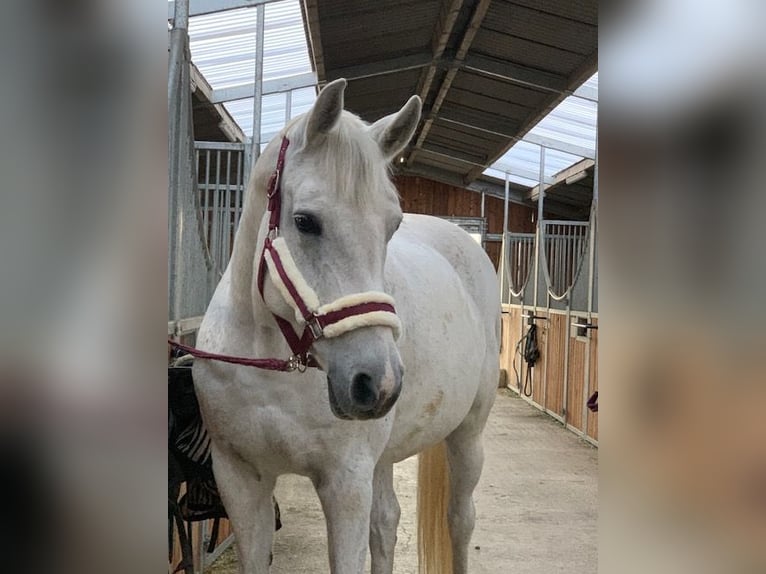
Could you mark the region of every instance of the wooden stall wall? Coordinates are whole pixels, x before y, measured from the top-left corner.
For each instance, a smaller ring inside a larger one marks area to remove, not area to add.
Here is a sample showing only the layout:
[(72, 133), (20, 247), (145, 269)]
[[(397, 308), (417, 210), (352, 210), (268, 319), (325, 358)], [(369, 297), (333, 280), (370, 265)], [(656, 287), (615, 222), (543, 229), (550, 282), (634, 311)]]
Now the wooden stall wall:
[[(402, 208), (404, 212), (454, 217), (481, 217), (481, 194), (476, 192), (420, 177), (410, 176), (396, 176), (394, 181), (401, 198)], [(536, 212), (533, 208), (511, 203), (509, 207), (508, 231), (534, 233), (535, 227), (532, 219)], [(491, 234), (501, 234), (503, 229), (503, 200), (486, 195), (485, 202), (485, 217), (487, 221), (487, 232)], [(501, 247), (501, 242), (487, 242), (486, 251), (497, 269), (499, 263)]]
[[(532, 372), (531, 396), (525, 399), (563, 423), (576, 432), (585, 435), (594, 442), (598, 442), (598, 414), (589, 411), (585, 405), (590, 395), (598, 389), (598, 330), (589, 330), (590, 344), (585, 337), (578, 337), (573, 328), (567, 341), (567, 321), (574, 321), (575, 313), (569, 318), (563, 312), (547, 312), (539, 307), (535, 314), (549, 319), (537, 321), (540, 356)], [(516, 347), (528, 329), (527, 322), (521, 315), (532, 311), (529, 306), (523, 311), (519, 305), (504, 306), (502, 321), (502, 343), (500, 359), (501, 366), (506, 372), (507, 386), (522, 395), (528, 367), (521, 357), (523, 350), (523, 342), (517, 353)], [(589, 370), (589, 385), (585, 384), (586, 374)], [(589, 362), (585, 359), (590, 345)], [(597, 325), (597, 320), (594, 316), (593, 323)]]

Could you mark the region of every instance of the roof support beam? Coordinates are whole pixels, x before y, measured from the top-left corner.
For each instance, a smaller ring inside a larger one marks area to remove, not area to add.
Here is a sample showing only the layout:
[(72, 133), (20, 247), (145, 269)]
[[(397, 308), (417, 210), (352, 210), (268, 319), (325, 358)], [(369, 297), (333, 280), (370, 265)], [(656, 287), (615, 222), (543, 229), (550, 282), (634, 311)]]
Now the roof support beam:
[[(263, 88), (262, 95), (267, 95), (276, 93), (287, 92), (297, 89), (315, 86), (317, 83), (316, 73), (310, 72), (308, 73), (266, 81), (262, 83)], [(240, 86), (213, 90), (211, 99), (212, 103), (220, 103), (250, 98), (254, 97), (255, 89), (255, 83), (250, 83)]]
[(445, 76), (430, 110), (428, 117), (421, 128), (407, 162), (408, 166), (413, 164), (417, 151), (421, 148), (435, 120), (459, 69), (462, 64), (488, 10), (491, 0), (479, 0), (468, 24), (464, 31), (452, 65)]
[(211, 102), (213, 91), (210, 85), (193, 62), (190, 67), (190, 78), (192, 91), (195, 92), (199, 91), (203, 99), (209, 101), (221, 119), (218, 126), (221, 130), (231, 141), (240, 142), (245, 141), (245, 134), (223, 105)]
[(313, 63), (313, 69), (317, 72), (318, 78), (324, 78), (325, 72), (324, 58), (319, 21), (319, 13), (318, 6), (319, 0), (303, 0), (301, 3), (301, 9), (304, 25), (307, 32), (307, 39), (310, 59)]
[[(465, 188), (478, 193), (484, 193), (490, 196), (500, 199), (504, 199), (504, 186), (485, 181), (480, 181), (476, 180), (465, 187)], [(514, 188), (511, 183), (509, 190), (509, 200), (510, 202), (522, 205), (530, 205), (523, 200), (523, 195), (522, 191)]]
[(425, 76), (420, 83), (420, 87), (418, 93), (422, 101), (426, 102), (435, 76), (438, 68), (435, 64), (437, 60), (441, 59), (453, 30), (456, 21), (465, 0), (452, 0), (446, 12), (442, 11), (437, 22), (437, 28), (434, 32), (433, 43), (433, 54), (434, 62), (429, 67)]
[(512, 135), (519, 127), (508, 124), (504, 125), (502, 121), (497, 119), (491, 122), (488, 116), (486, 121), (478, 120), (472, 115), (470, 118), (463, 116), (459, 113), (452, 111), (440, 114), (438, 121), (459, 126), (463, 128), (487, 133), (516, 141), (522, 141), (545, 147), (549, 149), (571, 154), (590, 159), (595, 159), (595, 151), (587, 148), (529, 133), (522, 138)]
[[(280, 0), (190, 0), (190, 10), (189, 15), (190, 17), (243, 8), (252, 7)], [(174, 16), (174, 8), (175, 2), (168, 2), (168, 20), (173, 20)]]
[(328, 82), (341, 78), (352, 80), (365, 78), (394, 73), (423, 67), (432, 63), (432, 55), (425, 53), (420, 53), (392, 59), (373, 62), (373, 63), (352, 66), (337, 69), (327, 72), (325, 81)]
[(423, 153), (430, 153), (453, 157), (462, 161), (468, 162), (474, 165), (482, 165), (486, 159), (486, 156), (482, 154), (476, 154), (433, 143), (429, 142), (421, 147)]
[[(585, 159), (555, 174), (546, 187), (547, 190), (552, 186), (557, 186), (565, 183), (567, 178), (579, 173), (587, 170), (593, 167), (596, 163), (591, 159)], [(527, 198), (535, 202), (539, 191), (539, 184), (528, 191)], [(549, 191), (545, 191), (547, 196)]]
[(567, 78), (554, 74), (499, 60), (476, 54), (471, 54), (466, 57), (464, 65), (465, 69), (481, 74), (497, 78), (533, 88), (560, 93), (565, 92), (567, 87)]
[(478, 111), (466, 113), (456, 109), (443, 110), (439, 115), (438, 121), (457, 125), (465, 128), (492, 134), (504, 138), (513, 138), (518, 130), (519, 124), (516, 122), (511, 122), (490, 113)]

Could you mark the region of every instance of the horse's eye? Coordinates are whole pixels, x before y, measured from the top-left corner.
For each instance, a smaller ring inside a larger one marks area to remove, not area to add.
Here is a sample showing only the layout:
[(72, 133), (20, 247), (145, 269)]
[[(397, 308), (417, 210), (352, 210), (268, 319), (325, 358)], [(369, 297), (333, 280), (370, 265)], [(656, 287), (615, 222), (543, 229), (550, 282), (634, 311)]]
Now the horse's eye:
[(306, 214), (296, 214), (294, 217), (294, 221), (297, 229), (302, 233), (313, 235), (321, 235), (322, 229), (320, 222), (312, 215)]

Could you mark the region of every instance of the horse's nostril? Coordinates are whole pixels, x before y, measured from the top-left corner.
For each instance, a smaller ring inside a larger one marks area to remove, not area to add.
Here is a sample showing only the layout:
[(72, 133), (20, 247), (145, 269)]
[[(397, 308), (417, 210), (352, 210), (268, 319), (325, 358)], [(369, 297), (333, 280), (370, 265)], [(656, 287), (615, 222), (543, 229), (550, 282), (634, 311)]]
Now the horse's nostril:
[(358, 373), (352, 378), (351, 389), (351, 396), (353, 401), (359, 406), (365, 408), (371, 408), (377, 403), (379, 396), (379, 390), (373, 382), (372, 378), (366, 373)]

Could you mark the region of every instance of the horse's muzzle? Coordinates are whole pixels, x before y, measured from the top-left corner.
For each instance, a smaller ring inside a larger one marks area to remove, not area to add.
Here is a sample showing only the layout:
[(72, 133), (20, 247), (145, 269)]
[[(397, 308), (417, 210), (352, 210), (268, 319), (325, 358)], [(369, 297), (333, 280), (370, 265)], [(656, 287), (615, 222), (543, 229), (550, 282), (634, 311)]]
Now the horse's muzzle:
[(387, 361), (385, 365), (375, 366), (365, 366), (354, 369), (347, 375), (340, 375), (331, 371), (328, 375), (328, 389), (331, 409), (338, 418), (350, 420), (364, 420), (380, 418), (386, 415), (396, 402), (401, 391), (403, 369), (398, 362)]

